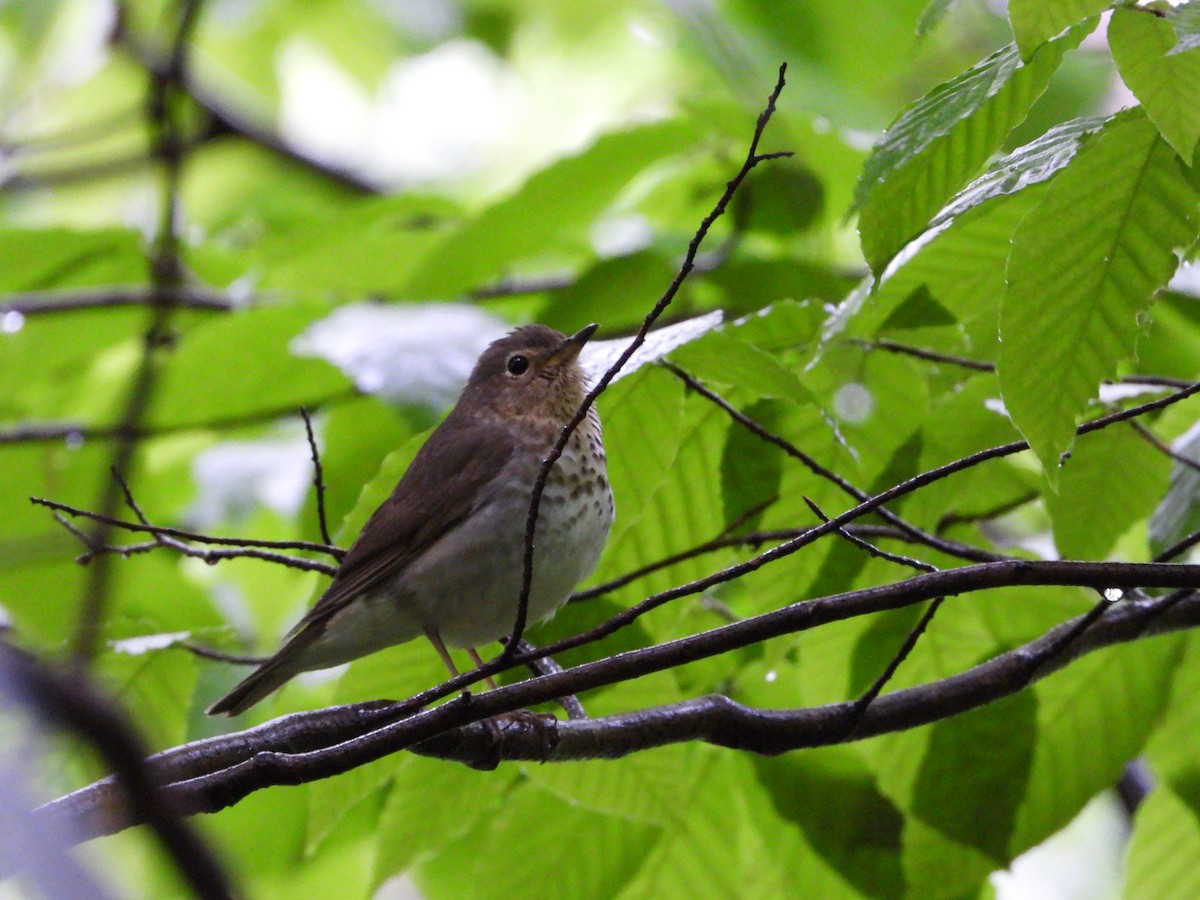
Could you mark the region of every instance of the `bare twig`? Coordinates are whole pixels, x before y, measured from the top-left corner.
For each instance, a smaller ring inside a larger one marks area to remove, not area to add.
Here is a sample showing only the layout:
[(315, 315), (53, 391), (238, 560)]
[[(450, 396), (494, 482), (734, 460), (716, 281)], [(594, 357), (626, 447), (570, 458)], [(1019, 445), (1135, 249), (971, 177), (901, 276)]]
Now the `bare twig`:
[(506, 661), (512, 659), (525, 630), (533, 575), (533, 557), (535, 550), (535, 534), (541, 501), (550, 470), (561, 456), (572, 434), (587, 415), (595, 401), (644, 341), (652, 325), (672, 301), (694, 267), (699, 248), (714, 223), (722, 216), (739, 186), (756, 166), (766, 160), (790, 156), (788, 152), (759, 154), (758, 146), (764, 131), (775, 111), (775, 104), (785, 85), (786, 64), (780, 66), (778, 79), (764, 109), (758, 118), (748, 152), (740, 168), (727, 184), (717, 203), (701, 223), (690, 242), (682, 264), (669, 286), (644, 319), (637, 333), (617, 359), (587, 394), (573, 417), (562, 430), (556, 444), (543, 461), (533, 488), (525, 527), (522, 583), (512, 635), (501, 656)]
[(1171, 447), (1161, 440), (1149, 429), (1136, 420), (1131, 420), (1130, 425), (1139, 436), (1162, 453), (1177, 463), (1200, 474), (1200, 461), (1195, 460), (1174, 451)]
[(1200, 531), (1196, 531), (1187, 535), (1155, 556), (1155, 561), (1164, 562), (1174, 560), (1199, 544), (1200, 544)]
[(189, 641), (181, 641), (176, 645), (198, 657), (214, 661), (237, 665), (260, 666), (271, 657), (229, 653)]
[(995, 371), (995, 364), (942, 353), (883, 339), (873, 341), (855, 340), (855, 342), (869, 348), (874, 348), (927, 361), (946, 364), (974, 371), (987, 372)]
[(266, 540), (243, 538), (230, 538), (126, 521), (115, 517), (104, 515), (43, 498), (30, 497), (31, 503), (74, 516), (82, 517), (111, 527), (137, 533), (143, 533), (197, 543), (240, 548), (257, 548), (306, 551), (324, 553), (340, 559), (346, 552), (339, 547), (304, 541)]
[(304, 424), (314, 470), (313, 484), (316, 492), (316, 504), (320, 535), (326, 545), (333, 546), (333, 541), (330, 536), (326, 517), (325, 498), (325, 486), (320, 458), (309, 412), (303, 406), (300, 411)]
[(173, 538), (158, 533), (153, 540), (129, 544), (97, 544), (93, 538), (56, 510), (54, 518), (84, 545), (87, 551), (76, 558), (76, 562), (82, 565), (89, 565), (92, 559), (105, 554), (113, 554), (126, 558), (162, 548), (171, 549), (185, 556), (198, 559), (210, 565), (224, 560), (246, 558), (254, 559), (304, 571), (315, 571), (330, 576), (336, 573), (336, 566), (310, 559), (248, 548), (215, 550), (198, 548)]
[[(62, 441), (83, 443), (88, 440), (126, 439), (134, 440), (193, 431), (223, 431), (267, 423), (296, 414), (296, 407), (290, 404), (285, 407), (278, 407), (213, 419), (158, 426), (139, 425), (127, 428), (120, 425), (100, 426), (74, 422), (27, 424), (0, 431), (0, 445), (23, 443), (40, 443)], [(305, 407), (310, 410), (335, 404), (361, 396), (357, 389), (347, 389), (306, 403)]]
[[(853, 533), (846, 528), (837, 528), (837, 533), (872, 556), (915, 570), (928, 572), (937, 571), (937, 567), (924, 561), (886, 551), (860, 536)], [(806, 496), (802, 498), (813, 513), (824, 523), (829, 522), (829, 518), (815, 501)]]
[[(778, 448), (801, 463), (817, 476), (833, 484), (849, 496), (860, 502), (867, 501), (869, 495), (835, 472), (820, 464), (812, 457), (782, 437), (770, 431), (739, 410), (718, 394), (672, 363), (666, 361), (662, 365), (683, 381), (689, 388), (717, 406), (738, 424), (762, 440)], [(925, 544), (948, 555), (979, 562), (1003, 558), (999, 554), (941, 538), (916, 527), (883, 506), (874, 511), (892, 525), (910, 535), (915, 542)]]
[(182, 285), (178, 287), (165, 287), (158, 292), (141, 287), (88, 288), (59, 291), (17, 293), (0, 296), (0, 315), (14, 311), (26, 316), (53, 314), (80, 310), (127, 307), (149, 307), (169, 294), (171, 304), (176, 307), (219, 311), (227, 311), (247, 306), (224, 294), (195, 287)]

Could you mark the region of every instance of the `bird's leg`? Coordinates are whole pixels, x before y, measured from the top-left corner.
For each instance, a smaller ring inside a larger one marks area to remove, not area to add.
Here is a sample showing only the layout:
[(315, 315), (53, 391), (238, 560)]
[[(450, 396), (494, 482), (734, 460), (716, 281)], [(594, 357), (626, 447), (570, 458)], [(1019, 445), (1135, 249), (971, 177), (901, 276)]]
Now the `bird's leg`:
[[(474, 647), (469, 646), (465, 649), (477, 667), (482, 667), (484, 664), (482, 660)], [(491, 689), (495, 689), (497, 686), (493, 679), (489, 676), (485, 676), (485, 680)]]
[(425, 627), (425, 634), (450, 672), (453, 677), (458, 677), (460, 673), (454, 663), (438, 632), (431, 627)]

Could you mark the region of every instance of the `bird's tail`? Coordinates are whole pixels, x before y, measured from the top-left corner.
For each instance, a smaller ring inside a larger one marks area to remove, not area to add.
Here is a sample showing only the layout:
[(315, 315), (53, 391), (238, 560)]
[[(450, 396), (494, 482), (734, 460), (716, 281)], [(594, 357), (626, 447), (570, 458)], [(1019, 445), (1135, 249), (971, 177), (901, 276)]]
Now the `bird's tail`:
[(277, 653), (261, 665), (228, 693), (209, 707), (206, 714), (236, 716), (263, 699), (296, 675), (314, 668), (321, 668), (321, 664), (309, 659), (309, 655), (304, 652), (318, 638), (319, 630), (307, 627), (297, 630)]
[(263, 699), (301, 671), (294, 666), (292, 657), (280, 653), (263, 664), (228, 693), (209, 707), (206, 711), (208, 715), (225, 715), (236, 716)]

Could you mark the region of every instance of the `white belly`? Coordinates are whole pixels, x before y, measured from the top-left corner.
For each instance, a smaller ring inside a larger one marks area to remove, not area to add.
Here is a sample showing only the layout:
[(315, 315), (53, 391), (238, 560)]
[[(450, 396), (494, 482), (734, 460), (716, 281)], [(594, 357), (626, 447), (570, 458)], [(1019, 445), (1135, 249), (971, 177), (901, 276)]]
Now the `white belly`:
[[(506, 491), (499, 493), (413, 563), (398, 580), (399, 604), (418, 618), (424, 626), (434, 627), (449, 646), (475, 646), (497, 640), (513, 630), (522, 583), (525, 523), (537, 465), (532, 466)], [(559, 461), (543, 495), (536, 532), (528, 621), (533, 624), (551, 616), (566, 600), (574, 588), (594, 570), (600, 558), (615, 513), (602, 462), (586, 468), (573, 451), (567, 451)]]

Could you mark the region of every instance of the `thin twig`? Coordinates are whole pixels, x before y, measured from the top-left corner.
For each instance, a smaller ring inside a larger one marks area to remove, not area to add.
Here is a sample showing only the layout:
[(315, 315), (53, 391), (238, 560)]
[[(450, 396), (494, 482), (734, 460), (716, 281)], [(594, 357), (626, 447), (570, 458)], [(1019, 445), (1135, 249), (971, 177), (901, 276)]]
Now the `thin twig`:
[(303, 419), (314, 470), (313, 484), (315, 489), (317, 512), (320, 534), (324, 543), (330, 546), (334, 543), (330, 536), (326, 518), (325, 495), (325, 486), (320, 458), (309, 412), (306, 408), (300, 407), (300, 414)]
[(227, 663), (235, 665), (258, 666), (266, 662), (271, 657), (228, 653), (203, 645), (188, 641), (182, 641), (175, 645), (199, 657), (209, 660)]
[[(817, 462), (814, 458), (781, 436), (770, 431), (735, 407), (691, 375), (670, 362), (662, 362), (663, 366), (686, 384), (689, 388), (717, 406), (738, 424), (762, 440), (778, 448), (801, 463), (817, 476), (833, 484), (857, 502), (867, 501), (869, 495), (835, 472)], [(978, 562), (991, 561), (1004, 557), (993, 552), (946, 540), (922, 530), (883, 506), (874, 511), (889, 523), (907, 533), (916, 541), (948, 555)]]
[(1154, 557), (1154, 560), (1160, 562), (1167, 562), (1175, 559), (1199, 544), (1200, 544), (1200, 530), (1191, 533), (1162, 551)]
[(328, 554), (340, 559), (346, 552), (339, 547), (304, 541), (266, 540), (215, 536), (166, 527), (139, 524), (104, 515), (43, 498), (29, 497), (31, 503), (74, 516), (82, 517), (111, 527), (133, 532), (173, 538), (197, 543), (242, 548), (257, 548), (306, 551)]
[[(530, 660), (527, 664), (528, 668), (536, 675), (544, 675), (557, 674), (566, 670), (549, 656)], [(555, 699), (566, 712), (569, 719), (576, 720), (589, 718), (581, 703), (576, 695), (572, 694)], [(527, 653), (537, 649), (527, 641), (523, 641), (520, 650)]]
[(1139, 436), (1162, 453), (1177, 463), (1200, 474), (1200, 462), (1175, 451), (1168, 445), (1162, 441), (1149, 429), (1134, 419), (1129, 424)]
[(19, 312), (26, 317), (83, 310), (128, 307), (147, 307), (161, 300), (164, 295), (170, 295), (170, 302), (177, 307), (205, 310), (227, 311), (248, 306), (221, 293), (190, 286), (180, 286), (176, 288), (164, 288), (158, 292), (141, 287), (88, 288), (59, 291), (16, 293), (0, 297), (0, 315), (10, 312)]
[(987, 510), (975, 513), (952, 513), (943, 517), (938, 521), (935, 531), (940, 535), (951, 527), (962, 524), (971, 524), (988, 521), (1001, 517), (1037, 500), (1041, 496), (1038, 492), (1032, 491), (1000, 504)]
[[(70, 422), (27, 424), (0, 431), (0, 445), (62, 441), (83, 443), (88, 440), (128, 439), (135, 440), (195, 431), (223, 431), (267, 423), (296, 414), (296, 406), (289, 405), (207, 420), (158, 426), (144, 426), (124, 427), (120, 425), (101, 426)], [(355, 389), (346, 389), (306, 403), (306, 408), (315, 409), (336, 404), (363, 396)]]
[(906, 636), (900, 647), (891, 658), (884, 670), (864, 693), (854, 701), (854, 718), (847, 732), (847, 738), (851, 736), (867, 710), (894, 676), (899, 667), (910, 655), (925, 632), (945, 600), (944, 595), (932, 599), (916, 624)]
[[(836, 530), (838, 534), (872, 556), (909, 568), (925, 572), (938, 571), (937, 567), (929, 563), (910, 557), (886, 551), (843, 527)], [(804, 495), (803, 499), (813, 513), (824, 523), (829, 523), (829, 518), (814, 500)]]
[(512, 635), (501, 656), (506, 660), (512, 660), (525, 630), (533, 575), (534, 538), (541, 501), (550, 470), (561, 456), (572, 434), (587, 415), (595, 401), (644, 341), (652, 325), (673, 300), (694, 267), (699, 248), (713, 224), (722, 216), (741, 183), (758, 164), (766, 160), (790, 156), (789, 152), (758, 154), (758, 146), (764, 131), (775, 111), (775, 104), (785, 84), (786, 63), (780, 66), (778, 79), (764, 109), (758, 118), (748, 152), (739, 170), (727, 184), (715, 206), (702, 221), (690, 242), (682, 264), (669, 286), (644, 319), (637, 333), (617, 359), (584, 398), (575, 414), (562, 430), (555, 445), (543, 461), (533, 487), (524, 532), (524, 550), (522, 583)]
[(874, 341), (858, 340), (853, 341), (866, 347), (883, 350), (900, 355), (904, 355), (936, 363), (942, 363), (970, 370), (984, 372), (995, 372), (995, 366), (991, 363), (942, 353), (883, 339), (872, 340)]

